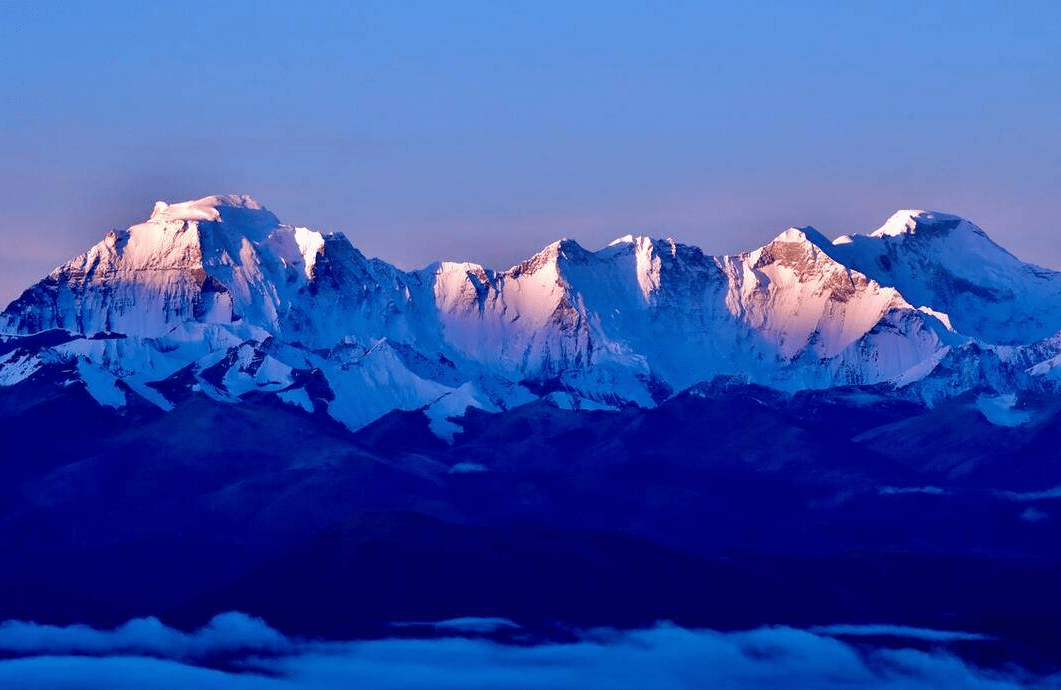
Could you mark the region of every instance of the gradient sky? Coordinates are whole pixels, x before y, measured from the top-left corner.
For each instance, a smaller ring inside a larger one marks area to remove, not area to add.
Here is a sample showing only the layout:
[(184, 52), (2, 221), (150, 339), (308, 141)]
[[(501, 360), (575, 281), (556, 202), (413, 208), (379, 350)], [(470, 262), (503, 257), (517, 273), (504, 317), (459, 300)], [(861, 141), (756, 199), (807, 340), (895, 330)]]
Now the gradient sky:
[(1061, 269), (1061, 2), (620, 2), (463, 2), (239, 3), (53, 3), (0, 1), (0, 301), (6, 302), (49, 269), (98, 241), (106, 231), (145, 219), (155, 200), (177, 201), (217, 193), (250, 193), (287, 222), (343, 232), (365, 252), (413, 269), (438, 258), (473, 260), (503, 268), (562, 235), (593, 248), (629, 231), (671, 236), (718, 254), (754, 248), (789, 225), (813, 224), (829, 235), (874, 230), (897, 208), (926, 208), (966, 215), (1018, 256)]

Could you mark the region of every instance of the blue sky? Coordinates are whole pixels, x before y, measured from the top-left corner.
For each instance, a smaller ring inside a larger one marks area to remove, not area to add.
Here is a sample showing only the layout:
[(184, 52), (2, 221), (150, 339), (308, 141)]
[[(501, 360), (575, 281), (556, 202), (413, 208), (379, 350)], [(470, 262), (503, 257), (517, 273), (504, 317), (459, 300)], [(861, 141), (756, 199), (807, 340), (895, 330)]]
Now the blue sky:
[(97, 241), (105, 231), (144, 219), (157, 199), (173, 201), (219, 193), (250, 193), (286, 221), (345, 232), (364, 251), (411, 269), (442, 257), (506, 266), (562, 235), (594, 248), (629, 231), (671, 236), (717, 253), (753, 248), (789, 225), (813, 224), (829, 235), (872, 230), (897, 208), (929, 208), (968, 216), (1019, 256), (1061, 269), (1061, 61), (1061, 5), (1055, 2), (489, 2), (234, 3), (20, 3), (0, 2), (0, 296), (4, 302), (47, 270)]

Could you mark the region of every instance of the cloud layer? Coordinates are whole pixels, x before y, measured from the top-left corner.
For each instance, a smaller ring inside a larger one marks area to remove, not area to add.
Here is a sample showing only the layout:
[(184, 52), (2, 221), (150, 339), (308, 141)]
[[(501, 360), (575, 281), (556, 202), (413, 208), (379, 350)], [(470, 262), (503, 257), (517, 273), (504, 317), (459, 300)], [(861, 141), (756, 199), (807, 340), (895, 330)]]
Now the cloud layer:
[[(590, 631), (579, 642), (522, 646), (455, 637), (423, 640), (401, 639), (349, 642), (311, 642), (288, 639), (259, 620), (237, 613), (220, 615), (200, 631), (185, 633), (167, 627), (154, 619), (138, 619), (110, 632), (81, 626), (59, 627), (10, 622), (0, 626), (0, 650), (19, 657), (0, 662), (0, 687), (46, 687), (58, 690), (197, 688), (224, 690), (296, 690), (445, 688), (466, 690), (619, 689), (687, 690), (701, 688), (721, 690), (741, 688), (915, 690), (934, 688), (974, 688), (1000, 690), (1031, 687), (1055, 687), (1058, 679), (1033, 678), (1010, 670), (1005, 676), (973, 668), (953, 656), (916, 650), (854, 647), (827, 634), (780, 627), (733, 633), (682, 629), (668, 624), (633, 632)], [(888, 634), (912, 634), (920, 640), (950, 639), (937, 632), (894, 628)], [(202, 666), (204, 660), (226, 658), (226, 671)]]
[(130, 655), (192, 661), (204, 660), (221, 656), (257, 654), (262, 655), (292, 654), (297, 651), (293, 643), (261, 620), (235, 611), (215, 616), (206, 626), (192, 633), (187, 633), (168, 627), (156, 618), (134, 619), (113, 630), (98, 630), (82, 625), (61, 627), (16, 621), (7, 621), (0, 625), (0, 650), (11, 655), (92, 655), (99, 656)]

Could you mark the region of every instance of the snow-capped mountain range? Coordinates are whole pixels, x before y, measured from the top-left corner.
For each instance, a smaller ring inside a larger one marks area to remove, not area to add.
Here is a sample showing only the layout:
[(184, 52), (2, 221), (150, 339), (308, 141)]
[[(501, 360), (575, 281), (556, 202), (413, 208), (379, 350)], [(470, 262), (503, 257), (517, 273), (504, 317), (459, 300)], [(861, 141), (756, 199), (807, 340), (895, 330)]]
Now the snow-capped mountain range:
[(437, 435), (451, 437), (468, 406), (496, 412), (544, 396), (565, 407), (653, 406), (670, 395), (723, 374), (787, 391), (848, 385), (879, 385), (931, 403), (981, 387), (1001, 396), (1027, 390), (1055, 390), (1061, 379), (1061, 273), (1022, 262), (994, 243), (979, 227), (958, 217), (922, 211), (899, 211), (876, 232), (830, 240), (812, 228), (790, 228), (759, 249), (733, 256), (712, 256), (672, 240), (626, 236), (595, 252), (565, 238), (503, 272), (475, 264), (442, 262), (411, 272), (362, 255), (345, 236), (286, 225), (248, 196), (215, 196), (179, 204), (158, 203), (148, 221), (107, 235), (101, 242), (30, 287), (0, 315), (0, 386), (43, 380), (83, 386), (99, 403), (116, 409), (144, 403), (167, 411), (195, 394), (235, 403), (249, 396), (270, 396), (357, 429), (393, 410), (425, 409)]

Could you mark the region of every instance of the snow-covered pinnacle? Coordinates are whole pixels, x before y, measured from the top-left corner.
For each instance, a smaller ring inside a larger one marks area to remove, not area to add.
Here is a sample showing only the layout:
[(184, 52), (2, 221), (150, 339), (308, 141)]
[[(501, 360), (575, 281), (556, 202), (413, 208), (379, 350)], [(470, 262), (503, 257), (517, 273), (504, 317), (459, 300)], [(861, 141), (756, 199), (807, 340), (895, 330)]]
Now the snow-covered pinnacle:
[[(335, 314), (320, 314), (314, 305), (321, 298), (334, 307), (344, 300), (326, 293), (336, 289), (348, 296), (378, 290), (401, 290), (390, 277), (398, 270), (366, 260), (341, 234), (324, 235), (316, 231), (284, 225), (258, 202), (247, 196), (214, 196), (176, 204), (157, 203), (148, 221), (110, 234), (86, 253), (57, 268), (42, 282), (28, 290), (4, 312), (8, 329), (22, 334), (57, 328), (88, 334), (107, 330), (144, 336), (160, 336), (182, 322), (241, 323), (276, 334), (316, 335), (317, 327), (307, 327), (315, 321), (330, 334), (348, 324), (334, 322)], [(379, 317), (383, 315), (363, 314), (355, 305), (345, 321)]]
[(824, 243), (829, 245), (830, 242), (822, 233), (812, 226), (805, 226), (803, 227), (790, 227), (773, 239), (773, 242), (794, 242), (798, 243), (807, 242), (819, 247)]
[(196, 200), (170, 204), (162, 201), (157, 201), (150, 217), (150, 221), (222, 221), (222, 213), (229, 215), (231, 210), (259, 212), (264, 222), (279, 224), (275, 216), (266, 210), (259, 202), (247, 195), (213, 195)]
[(611, 242), (610, 242), (608, 246), (615, 246), (627, 244), (633, 244), (642, 238), (631, 234), (628, 234), (617, 238)]
[(727, 257), (724, 264), (730, 277), (727, 301), (734, 313), (771, 344), (783, 359), (808, 358), (814, 361), (848, 357), (848, 348), (860, 347), (864, 354), (881, 347), (873, 333), (879, 325), (900, 314), (918, 324), (920, 336), (903, 340), (898, 351), (889, 344), (890, 355), (885, 359), (875, 353), (870, 359), (878, 369), (868, 378), (887, 378), (897, 375), (915, 361), (941, 346), (933, 325), (894, 289), (885, 287), (836, 261), (818, 246), (823, 237), (813, 228), (790, 228), (762, 248), (736, 257)]
[(958, 216), (933, 211), (917, 210), (900, 210), (895, 213), (877, 230), (871, 233), (871, 237), (897, 236), (907, 234), (916, 234), (924, 232), (940, 232), (952, 229), (963, 223), (967, 223), (970, 227), (983, 234), (980, 229)]
[(881, 228), (869, 235), (846, 235), (820, 247), (839, 262), (863, 273), (884, 285), (895, 287), (910, 303), (948, 314), (955, 330), (991, 343), (1015, 344), (1032, 342), (1052, 335), (1061, 329), (1061, 273), (1023, 262), (991, 240), (981, 228), (959, 216), (927, 211), (900, 211), (892, 216)]

